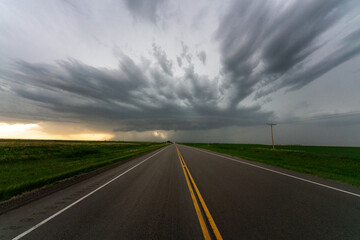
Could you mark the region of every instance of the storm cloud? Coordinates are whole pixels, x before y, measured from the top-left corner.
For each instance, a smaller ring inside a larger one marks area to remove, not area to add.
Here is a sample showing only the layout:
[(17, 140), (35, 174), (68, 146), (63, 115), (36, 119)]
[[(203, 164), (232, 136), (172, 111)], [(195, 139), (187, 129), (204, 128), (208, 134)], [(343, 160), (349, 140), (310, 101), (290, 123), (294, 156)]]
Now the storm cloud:
[[(329, 1), (325, 0), (311, 1), (288, 1), (285, 5), (283, 2), (243, 0), (234, 2), (229, 11), (222, 20), (217, 31), (217, 39), (220, 41), (224, 76), (236, 87), (236, 93), (231, 101), (235, 105), (248, 96), (254, 93), (257, 99), (283, 88), (294, 90), (301, 88), (337, 66), (359, 54), (360, 50), (360, 39), (356, 29), (348, 34), (340, 37), (336, 49), (330, 49), (326, 46), (332, 41), (323, 37), (324, 33), (330, 29), (343, 18), (352, 4), (348, 1)], [(318, 54), (322, 55), (319, 60)]]
[(115, 69), (97, 68), (84, 64), (74, 59), (59, 61), (54, 65), (46, 64), (33, 64), (23, 61), (16, 61), (10, 71), (4, 71), (2, 77), (8, 80), (7, 85), (11, 91), (18, 96), (32, 101), (39, 106), (62, 114), (63, 118), (75, 119), (86, 122), (90, 121), (111, 123), (116, 131), (143, 131), (155, 129), (160, 130), (174, 130), (209, 129), (232, 125), (250, 125), (257, 124), (271, 116), (271, 112), (265, 112), (258, 106), (235, 109), (223, 109), (218, 105), (224, 97), (215, 81), (207, 77), (196, 74), (193, 66), (188, 67), (185, 71), (183, 76), (176, 78), (172, 77), (171, 66), (162, 51), (154, 45), (154, 53), (158, 62), (150, 63), (148, 59), (144, 64), (136, 64), (130, 57), (123, 55), (119, 62), (119, 67)]
[[(251, 132), (264, 131), (255, 129), (270, 120), (285, 125), (316, 121), (311, 127), (342, 125), (351, 128), (357, 125), (360, 97), (355, 97), (359, 88), (360, 38), (359, 2), (350, 0), (338, 1), (321, 0), (289, 1), (259, 0), (178, 2), (165, 0), (125, 0), (121, 2), (81, 2), (57, 1), (47, 2), (35, 1), (31, 4), (21, 4), (11, 1), (0, 3), (0, 80), (0, 120), (8, 122), (52, 122), (81, 124), (113, 133), (138, 132), (137, 141), (144, 132), (149, 136), (150, 131), (165, 131), (175, 138), (180, 135), (186, 140), (207, 138), (205, 132), (210, 131), (213, 141), (236, 141), (233, 137), (222, 136), (222, 131), (232, 134), (235, 129), (241, 129), (247, 139), (252, 139)], [(256, 139), (262, 141), (264, 137), (259, 135)]]
[(142, 19), (151, 21), (152, 23), (156, 23), (159, 18), (159, 9), (165, 1), (166, 0), (150, 0), (152, 1), (144, 0), (125, 0), (126, 5), (130, 11), (134, 16)]
[(199, 59), (205, 66), (206, 62), (206, 55), (205, 51), (200, 51), (200, 53), (199, 51), (197, 55)]

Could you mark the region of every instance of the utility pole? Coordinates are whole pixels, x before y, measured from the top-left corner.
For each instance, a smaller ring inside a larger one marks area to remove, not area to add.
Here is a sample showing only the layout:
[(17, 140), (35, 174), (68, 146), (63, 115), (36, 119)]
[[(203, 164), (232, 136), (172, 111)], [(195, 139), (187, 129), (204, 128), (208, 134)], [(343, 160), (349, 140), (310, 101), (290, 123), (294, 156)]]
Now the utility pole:
[(267, 126), (268, 124), (271, 128), (271, 134), (272, 140), (273, 152), (275, 150), (274, 145), (273, 129), (273, 126), (278, 125), (274, 123), (267, 123)]

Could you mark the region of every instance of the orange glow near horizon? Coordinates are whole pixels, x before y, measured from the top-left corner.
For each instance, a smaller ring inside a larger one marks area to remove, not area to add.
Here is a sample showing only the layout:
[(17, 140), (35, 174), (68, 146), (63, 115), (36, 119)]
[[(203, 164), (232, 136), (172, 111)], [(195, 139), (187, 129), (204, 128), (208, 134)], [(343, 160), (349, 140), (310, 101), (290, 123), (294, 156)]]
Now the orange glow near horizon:
[(39, 124), (35, 123), (19, 123), (11, 124), (3, 122), (0, 122), (0, 138), (5, 139), (45, 139), (56, 140), (54, 139), (61, 140), (110, 140), (113, 136), (112, 134), (104, 133), (93, 132), (69, 133), (65, 133), (60, 135), (58, 134), (51, 134), (47, 133), (41, 128)]

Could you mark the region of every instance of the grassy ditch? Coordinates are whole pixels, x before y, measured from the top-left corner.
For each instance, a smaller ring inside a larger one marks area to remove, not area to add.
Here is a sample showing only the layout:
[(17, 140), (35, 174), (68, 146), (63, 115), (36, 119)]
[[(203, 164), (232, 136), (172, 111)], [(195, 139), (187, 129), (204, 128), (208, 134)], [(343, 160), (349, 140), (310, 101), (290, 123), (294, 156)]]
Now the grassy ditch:
[(265, 145), (235, 144), (215, 144), (193, 143), (183, 143), (186, 145), (201, 148), (250, 160), (263, 163), (317, 176), (323, 178), (351, 184), (351, 185), (360, 186), (360, 147), (339, 147), (317, 146), (296, 146), (288, 145), (276, 146), (276, 150), (272, 152), (272, 146)]
[(95, 169), (151, 151), (167, 145), (166, 143), (126, 142), (106, 142), (84, 141), (47, 141), (25, 140), (0, 140), (0, 201), (8, 199), (23, 192), (54, 183), (65, 178), (91, 171)]

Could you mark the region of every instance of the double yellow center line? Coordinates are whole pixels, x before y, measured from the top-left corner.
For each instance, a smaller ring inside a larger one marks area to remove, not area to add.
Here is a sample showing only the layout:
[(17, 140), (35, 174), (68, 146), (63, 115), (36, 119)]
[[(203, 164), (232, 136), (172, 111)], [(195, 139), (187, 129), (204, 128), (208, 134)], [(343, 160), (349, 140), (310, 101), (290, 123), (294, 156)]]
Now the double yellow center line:
[(215, 236), (217, 240), (222, 240), (222, 237), (204, 201), (198, 189), (182, 156), (177, 146), (176, 147), (179, 158), (184, 174), (190, 193), (195, 209), (201, 228), (203, 233), (204, 239), (209, 240), (211, 239), (209, 232), (207, 228), (206, 223), (202, 214), (200, 207), (196, 198), (195, 194), (196, 193), (197, 197), (199, 200), (202, 208), (205, 214)]

